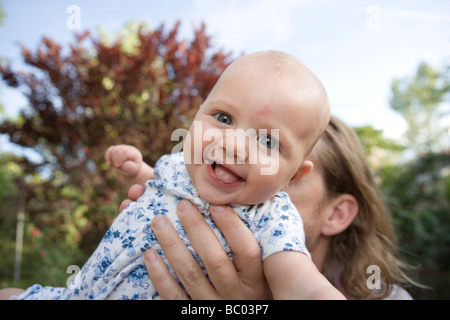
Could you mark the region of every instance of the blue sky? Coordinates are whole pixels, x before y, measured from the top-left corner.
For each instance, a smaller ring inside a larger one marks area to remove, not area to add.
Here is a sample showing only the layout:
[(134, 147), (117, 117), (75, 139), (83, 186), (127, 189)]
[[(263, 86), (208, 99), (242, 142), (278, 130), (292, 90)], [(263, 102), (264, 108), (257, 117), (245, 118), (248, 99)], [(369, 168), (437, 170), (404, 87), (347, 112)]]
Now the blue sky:
[[(232, 52), (236, 55), (266, 49), (282, 50), (295, 55), (305, 62), (322, 81), (330, 97), (332, 112), (352, 126), (370, 125), (383, 130), (388, 137), (399, 138), (406, 128), (402, 118), (389, 108), (390, 84), (393, 79), (413, 74), (421, 60), (439, 68), (450, 63), (450, 0), (421, 1), (415, 0), (372, 1), (358, 0), (148, 0), (94, 0), (87, 1), (67, 0), (0, 0), (6, 15), (4, 22), (0, 29), (0, 56), (7, 59), (18, 69), (23, 68), (18, 42), (34, 50), (43, 35), (49, 36), (66, 47), (74, 39), (72, 30), (67, 27), (66, 23), (70, 16), (66, 11), (71, 4), (80, 7), (80, 30), (101, 28), (108, 33), (118, 32), (128, 21), (145, 21), (155, 28), (164, 23), (171, 27), (177, 19), (182, 21), (181, 37), (190, 38), (194, 27), (204, 21), (216, 47)], [(8, 116), (14, 116), (20, 108), (26, 105), (26, 101), (19, 92), (8, 89), (3, 83), (0, 87), (0, 102), (6, 107)]]

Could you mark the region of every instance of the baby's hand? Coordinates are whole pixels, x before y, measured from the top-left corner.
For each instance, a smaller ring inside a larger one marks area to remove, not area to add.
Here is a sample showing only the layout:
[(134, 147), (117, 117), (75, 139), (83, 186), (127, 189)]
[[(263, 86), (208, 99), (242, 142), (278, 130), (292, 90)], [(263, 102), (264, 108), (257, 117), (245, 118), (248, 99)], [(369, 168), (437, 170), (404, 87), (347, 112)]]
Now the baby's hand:
[(105, 160), (108, 165), (112, 165), (121, 171), (124, 176), (131, 179), (135, 178), (140, 173), (143, 163), (143, 158), (141, 152), (136, 148), (132, 146), (128, 145), (118, 145), (109, 147), (105, 153)]

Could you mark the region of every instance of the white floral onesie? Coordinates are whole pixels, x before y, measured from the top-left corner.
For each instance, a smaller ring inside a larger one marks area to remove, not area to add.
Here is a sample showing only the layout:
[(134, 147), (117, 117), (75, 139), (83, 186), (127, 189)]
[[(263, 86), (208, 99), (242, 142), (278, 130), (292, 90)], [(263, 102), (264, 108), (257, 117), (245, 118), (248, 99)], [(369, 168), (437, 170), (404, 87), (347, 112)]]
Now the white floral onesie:
[[(168, 264), (162, 251), (150, 226), (153, 217), (159, 214), (166, 215), (174, 225), (182, 239), (200, 265), (203, 266), (198, 256), (194, 251), (176, 213), (176, 206), (182, 198), (192, 201), (204, 215), (207, 222), (214, 231), (231, 259), (232, 254), (224, 237), (215, 225), (208, 212), (209, 204), (199, 198), (197, 191), (191, 181), (185, 166), (182, 152), (170, 155), (166, 155), (159, 159), (155, 167), (154, 180), (147, 181), (144, 195), (122, 211), (106, 233), (98, 247), (67, 288), (42, 287), (36, 283), (15, 299), (160, 299), (149, 278), (143, 260), (143, 253), (149, 248), (156, 249)], [(300, 251), (310, 256), (306, 248), (302, 219), (286, 193), (280, 192), (268, 201), (257, 205), (233, 206), (235, 211), (250, 229), (261, 246), (263, 259), (276, 252), (290, 250)], [(175, 275), (169, 265), (171, 272)]]

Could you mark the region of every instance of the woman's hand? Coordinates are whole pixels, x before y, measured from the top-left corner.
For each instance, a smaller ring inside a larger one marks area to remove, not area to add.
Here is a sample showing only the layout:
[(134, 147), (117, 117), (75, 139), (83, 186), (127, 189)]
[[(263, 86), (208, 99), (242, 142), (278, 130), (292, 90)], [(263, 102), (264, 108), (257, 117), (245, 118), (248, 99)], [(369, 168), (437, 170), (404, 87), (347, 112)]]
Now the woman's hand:
[(122, 202), (120, 205), (119, 210), (120, 212), (128, 206), (132, 201), (136, 201), (138, 198), (144, 194), (145, 188), (143, 185), (138, 184), (134, 184), (129, 188), (128, 195), (128, 199), (122, 201)]
[[(234, 261), (230, 260), (216, 236), (196, 207), (186, 200), (182, 200), (177, 207), (178, 215), (194, 249), (202, 260), (208, 273), (211, 283), (210, 283), (168, 219), (164, 216), (160, 215), (154, 218), (152, 228), (170, 264), (192, 299), (259, 299), (270, 298), (270, 293), (263, 272), (260, 248), (254, 237), (250, 231), (229, 206), (211, 206), (210, 211), (213, 219), (226, 238), (234, 254)], [(152, 250), (148, 250), (145, 255), (145, 263), (151, 279), (157, 290), (163, 299), (188, 299), (186, 295), (170, 274), (165, 264), (156, 252)]]
[[(211, 283), (207, 278), (179, 236), (175, 228), (165, 216), (161, 215), (156, 216), (152, 222), (152, 228), (170, 264), (192, 299), (260, 299), (271, 298), (271, 294), (264, 276), (260, 248), (253, 235), (232, 209), (227, 206), (211, 206), (210, 211), (213, 219), (226, 238), (234, 255), (233, 262), (227, 255), (215, 234), (196, 207), (187, 200), (181, 200), (177, 207), (177, 213), (194, 249), (202, 260), (208, 273)], [(170, 273), (165, 263), (155, 250), (146, 250), (144, 260), (149, 276), (158, 292), (163, 299), (185, 299), (189, 298)], [(129, 198), (134, 199), (142, 195), (144, 188), (140, 186), (132, 186), (129, 191)], [(126, 199), (122, 204), (127, 203)]]

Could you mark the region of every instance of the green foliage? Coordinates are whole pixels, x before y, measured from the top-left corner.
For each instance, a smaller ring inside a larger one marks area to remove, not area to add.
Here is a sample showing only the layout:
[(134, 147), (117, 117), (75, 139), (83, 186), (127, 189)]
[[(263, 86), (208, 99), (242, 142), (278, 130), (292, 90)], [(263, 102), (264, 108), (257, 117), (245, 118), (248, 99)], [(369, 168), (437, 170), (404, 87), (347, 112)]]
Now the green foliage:
[(383, 130), (377, 130), (370, 126), (362, 126), (353, 128), (362, 144), (370, 166), (374, 169), (382, 167), (386, 165), (396, 163), (405, 147), (394, 140), (383, 137)]
[(21, 171), (19, 166), (15, 162), (15, 157), (12, 155), (4, 154), (0, 154), (0, 186), (9, 186), (11, 187), (0, 188), (0, 207), (6, 202), (15, 197), (18, 193), (17, 188), (14, 183), (14, 180), (21, 177)]
[(5, 17), (6, 15), (4, 11), (3, 10), (1, 2), (0, 3), (0, 25), (2, 25)]
[(406, 148), (397, 142), (391, 139), (385, 138), (382, 130), (378, 130), (370, 126), (364, 126), (358, 127), (353, 128), (360, 140), (365, 150), (366, 154), (370, 155), (371, 151), (375, 148), (379, 148), (386, 149), (393, 151), (402, 151)]
[(449, 113), (444, 102), (448, 98), (450, 91), (448, 75), (449, 67), (437, 70), (422, 62), (413, 76), (402, 79), (397, 79), (392, 82), (392, 90), (391, 107), (402, 115), (408, 124), (406, 135), (408, 143), (406, 150), (416, 152), (416, 157), (407, 163), (386, 163), (376, 169), (381, 182), (381, 186), (393, 215), (400, 246), (406, 260), (419, 267), (419, 281), (424, 284), (430, 286), (430, 290), (413, 290), (414, 298), (450, 299), (450, 216), (448, 212), (450, 205), (450, 149), (448, 149), (448, 140), (447, 131), (440, 122), (441, 118)]
[(411, 263), (420, 267), (420, 281), (432, 288), (431, 290), (422, 290), (417, 293), (417, 298), (431, 298), (446, 299), (450, 298), (450, 259), (450, 216), (448, 212), (450, 205), (450, 156), (448, 152), (434, 154), (426, 154), (412, 161), (406, 165), (382, 168), (379, 172), (382, 182), (382, 187), (389, 205), (393, 214), (400, 245), (405, 256)]
[[(397, 79), (392, 82), (392, 90), (391, 107), (402, 115), (408, 124), (406, 135), (407, 144), (403, 145), (383, 137), (383, 132), (368, 126), (354, 128), (364, 147), (369, 163), (376, 172), (394, 221), (401, 251), (403, 258), (412, 265), (418, 266), (416, 278), (419, 282), (432, 288), (430, 289), (410, 289), (416, 299), (450, 299), (450, 216), (448, 212), (450, 205), (450, 157), (447, 132), (440, 122), (441, 118), (450, 112), (445, 110), (445, 101), (450, 94), (449, 66), (439, 71), (422, 62), (413, 76), (401, 79)], [(404, 151), (415, 153), (416, 157), (406, 163), (401, 158)]]

